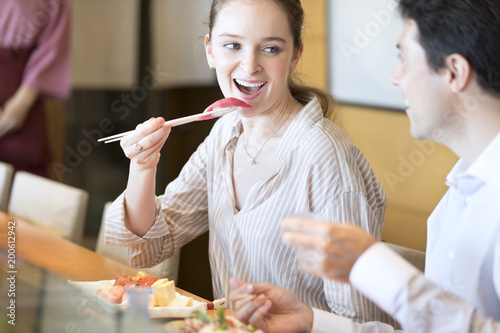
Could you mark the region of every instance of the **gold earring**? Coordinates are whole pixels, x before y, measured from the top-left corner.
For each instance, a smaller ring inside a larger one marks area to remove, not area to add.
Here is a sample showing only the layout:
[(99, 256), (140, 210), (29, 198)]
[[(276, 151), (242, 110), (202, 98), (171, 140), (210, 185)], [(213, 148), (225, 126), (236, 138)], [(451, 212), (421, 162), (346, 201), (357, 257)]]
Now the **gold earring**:
[(211, 62), (209, 65), (210, 70), (213, 70), (214, 68), (214, 66)]

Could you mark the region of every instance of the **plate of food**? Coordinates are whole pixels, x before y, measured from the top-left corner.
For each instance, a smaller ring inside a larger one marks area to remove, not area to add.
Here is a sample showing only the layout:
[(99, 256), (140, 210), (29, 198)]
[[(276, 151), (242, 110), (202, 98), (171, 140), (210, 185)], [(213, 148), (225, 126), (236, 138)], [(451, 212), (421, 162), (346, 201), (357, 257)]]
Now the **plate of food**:
[(182, 328), (184, 333), (214, 333), (218, 332), (233, 333), (245, 333), (249, 332), (258, 333), (263, 333), (263, 331), (255, 328), (251, 325), (246, 325), (241, 322), (235, 317), (230, 315), (226, 315), (223, 309), (218, 309), (216, 318), (209, 316), (205, 313), (201, 312), (194, 312), (195, 316), (189, 317), (184, 320)]
[(131, 288), (138, 287), (147, 287), (151, 288), (151, 293), (149, 301), (149, 314), (151, 318), (183, 318), (191, 316), (197, 313), (206, 313), (207, 309), (220, 307), (225, 308), (225, 299), (220, 299), (213, 302), (200, 302), (190, 297), (179, 294), (175, 289), (175, 285), (173, 280), (166, 279), (160, 279), (156, 276), (151, 276), (143, 272), (139, 272), (136, 276), (132, 277), (126, 274), (119, 275), (113, 280), (89, 281), (70, 281), (68, 282), (78, 288), (97, 301), (108, 306), (113, 306), (121, 310), (126, 310), (129, 306), (129, 300), (126, 291)]

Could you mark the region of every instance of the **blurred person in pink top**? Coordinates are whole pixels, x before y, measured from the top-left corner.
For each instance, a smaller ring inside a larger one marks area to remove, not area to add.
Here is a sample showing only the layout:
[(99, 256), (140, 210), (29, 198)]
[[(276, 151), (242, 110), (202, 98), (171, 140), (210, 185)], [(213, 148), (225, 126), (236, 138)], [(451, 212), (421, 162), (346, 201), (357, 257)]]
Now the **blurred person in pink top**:
[(0, 5), (0, 160), (14, 165), (17, 170), (23, 170), (45, 176), (50, 159), (50, 153), (48, 148), (46, 122), (43, 97), (66, 99), (70, 93), (69, 25), (70, 13), (69, 0), (1, 0)]

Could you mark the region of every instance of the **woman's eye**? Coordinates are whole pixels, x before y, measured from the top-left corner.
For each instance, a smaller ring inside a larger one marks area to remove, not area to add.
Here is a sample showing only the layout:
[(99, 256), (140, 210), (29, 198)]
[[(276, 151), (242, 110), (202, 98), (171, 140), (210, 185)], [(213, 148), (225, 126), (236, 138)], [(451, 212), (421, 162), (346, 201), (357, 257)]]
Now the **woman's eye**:
[(239, 44), (235, 43), (228, 43), (223, 46), (230, 49), (239, 49), (242, 47)]
[(264, 48), (264, 51), (269, 53), (276, 54), (280, 52), (280, 49), (277, 47), (268, 47)]

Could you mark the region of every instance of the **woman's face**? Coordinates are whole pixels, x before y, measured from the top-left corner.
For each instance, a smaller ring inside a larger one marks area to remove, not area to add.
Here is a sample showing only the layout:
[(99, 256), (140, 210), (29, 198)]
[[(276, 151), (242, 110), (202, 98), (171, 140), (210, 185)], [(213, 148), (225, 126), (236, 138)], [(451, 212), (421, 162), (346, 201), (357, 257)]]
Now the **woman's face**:
[(252, 105), (251, 109), (244, 111), (250, 116), (256, 112), (260, 113), (276, 109), (290, 97), (287, 81), (289, 70), (294, 70), (302, 51), (295, 52), (293, 43), (293, 39), (286, 14), (281, 8), (269, 0), (232, 0), (223, 5), (216, 19), (211, 38), (207, 34), (205, 41), (207, 60), (215, 67), (218, 81), (221, 89), (225, 97), (236, 97)]

